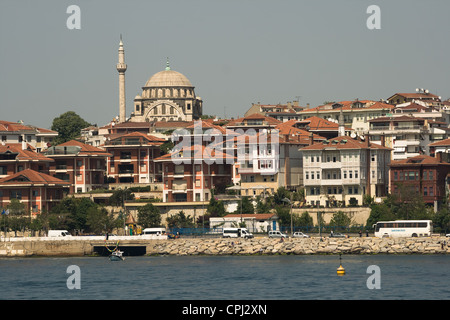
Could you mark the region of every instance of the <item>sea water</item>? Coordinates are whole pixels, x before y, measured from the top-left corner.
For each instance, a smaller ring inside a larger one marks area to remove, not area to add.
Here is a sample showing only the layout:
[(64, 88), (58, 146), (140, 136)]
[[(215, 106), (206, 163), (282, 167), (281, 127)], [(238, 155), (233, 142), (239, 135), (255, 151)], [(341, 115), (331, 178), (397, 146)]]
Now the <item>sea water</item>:
[[(338, 255), (276, 255), (274, 256), (148, 256), (128, 257), (123, 261), (111, 261), (106, 257), (25, 258), (0, 258), (0, 299), (7, 300), (62, 300), (80, 299), (85, 300), (230, 300), (302, 300), (309, 299), (325, 300), (384, 299), (395, 300), (399, 299), (418, 300), (450, 300), (450, 255), (342, 255), (342, 265), (346, 272), (344, 276), (338, 276), (336, 271), (340, 263)], [(378, 273), (374, 274), (370, 266), (377, 266)], [(69, 266), (77, 266), (75, 274)], [(377, 281), (377, 286), (370, 285), (373, 281)], [(78, 287), (70, 286), (77, 281)]]

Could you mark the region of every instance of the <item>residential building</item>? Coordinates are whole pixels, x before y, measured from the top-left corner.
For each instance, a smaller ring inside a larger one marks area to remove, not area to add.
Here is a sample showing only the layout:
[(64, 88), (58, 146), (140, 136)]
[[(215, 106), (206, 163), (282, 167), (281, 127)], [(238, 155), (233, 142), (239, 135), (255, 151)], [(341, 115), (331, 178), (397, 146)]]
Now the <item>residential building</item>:
[(0, 145), (0, 178), (4, 178), (26, 169), (32, 169), (32, 170), (44, 173), (49, 173), (50, 164), (54, 162), (54, 160), (43, 155), (35, 152), (35, 148), (23, 141), (20, 143), (9, 143)]
[(381, 117), (376, 119), (370, 120), (370, 127), (369, 132), (371, 141), (384, 145), (393, 149), (392, 159), (397, 160), (409, 158), (422, 154), (429, 155), (429, 144), (434, 141), (446, 138), (448, 134), (448, 130), (445, 123), (438, 122), (406, 115), (399, 116)]
[(278, 120), (283, 122), (291, 120), (297, 120), (300, 118), (297, 113), (306, 108), (299, 106), (299, 101), (293, 101), (283, 105), (282, 104), (270, 105), (263, 105), (258, 102), (257, 104), (253, 104), (249, 109), (243, 116), (246, 117), (256, 113), (262, 115), (274, 118)]
[(40, 152), (47, 149), (51, 144), (53, 140), (58, 134), (56, 131), (25, 125), (21, 122), (12, 122), (8, 121), (0, 120), (0, 131), (1, 143), (2, 145), (14, 143), (20, 143), (24, 142), (35, 148), (36, 152)]
[(362, 100), (357, 99), (353, 101), (330, 102), (317, 107), (306, 109), (300, 112), (301, 118), (300, 120), (304, 120), (313, 116), (316, 116), (334, 122), (338, 122), (341, 111), (344, 119), (344, 127), (353, 129), (357, 136), (362, 136), (366, 134), (369, 129), (369, 120), (390, 114), (395, 107), (382, 101)]
[(406, 102), (423, 101), (427, 103), (431, 103), (440, 102), (442, 98), (438, 96), (430, 93), (429, 92), (428, 90), (420, 89), (416, 89), (416, 93), (396, 93), (387, 99), (387, 102), (391, 104), (396, 105), (402, 104)]
[(133, 132), (125, 134), (114, 134), (106, 141), (103, 147), (112, 156), (107, 159), (107, 174), (109, 179), (113, 179), (114, 183), (123, 184), (145, 184), (161, 182), (161, 167), (154, 164), (154, 159), (160, 156), (161, 152), (160, 147), (166, 140), (151, 135), (138, 132)]
[(225, 191), (226, 186), (231, 185), (232, 168), (235, 161), (234, 157), (222, 152), (218, 149), (210, 148), (200, 144), (196, 144), (188, 147), (175, 149), (172, 153), (164, 155), (158, 158), (154, 159), (154, 163), (160, 163), (162, 168), (162, 180), (164, 184), (163, 195), (163, 202), (188, 202), (209, 201), (211, 197), (211, 189), (215, 189)]
[(440, 152), (438, 152), (435, 157), (424, 155), (420, 155), (404, 159), (392, 161), (390, 164), (390, 188), (392, 194), (401, 195), (401, 191), (420, 195), (427, 204), (434, 205), (436, 210), (439, 204), (446, 198), (447, 177), (450, 172), (450, 163), (442, 161)]
[(85, 144), (75, 140), (71, 140), (48, 149), (44, 154), (55, 160), (50, 165), (49, 174), (60, 180), (64, 181), (70, 185), (69, 192), (71, 193), (88, 192), (92, 190), (104, 187), (104, 180), (106, 172), (106, 160), (112, 155), (102, 149)]
[(374, 197), (381, 197), (387, 194), (389, 183), (389, 173), (390, 153), (391, 149), (371, 142), (367, 138), (363, 140), (355, 139), (345, 136), (340, 136), (335, 138), (317, 143), (301, 148), (303, 155), (303, 179), (307, 204), (315, 206), (319, 205), (328, 206), (343, 204), (347, 205), (351, 201), (355, 201), (361, 206), (365, 194)]
[(6, 208), (11, 203), (11, 199), (17, 199), (25, 205), (25, 209), (32, 214), (36, 214), (41, 212), (44, 210), (49, 210), (60, 201), (68, 194), (70, 183), (66, 182), (47, 174), (30, 169), (24, 169), (22, 171), (12, 174), (0, 179), (0, 207)]

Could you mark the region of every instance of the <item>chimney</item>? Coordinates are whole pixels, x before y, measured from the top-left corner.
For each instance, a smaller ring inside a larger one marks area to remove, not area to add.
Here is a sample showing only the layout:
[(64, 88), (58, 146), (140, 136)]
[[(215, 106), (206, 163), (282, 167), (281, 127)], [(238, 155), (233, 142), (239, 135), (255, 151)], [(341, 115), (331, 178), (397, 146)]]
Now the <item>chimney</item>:
[(442, 161), (442, 152), (435, 152), (435, 157), (439, 162), (440, 164)]
[(384, 148), (385, 146), (385, 136), (383, 133), (381, 136), (381, 144)]
[(313, 133), (311, 132), (309, 136), (309, 145), (312, 145), (313, 143)]

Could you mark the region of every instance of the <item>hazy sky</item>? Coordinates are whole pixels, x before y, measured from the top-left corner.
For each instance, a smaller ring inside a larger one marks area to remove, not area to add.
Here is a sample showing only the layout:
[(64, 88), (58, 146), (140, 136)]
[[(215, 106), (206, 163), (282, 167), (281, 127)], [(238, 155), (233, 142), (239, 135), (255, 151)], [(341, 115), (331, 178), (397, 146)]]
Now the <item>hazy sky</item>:
[[(119, 113), (117, 60), (119, 37), (122, 33), (125, 48), (127, 117), (131, 112), (135, 95), (141, 94), (141, 88), (152, 75), (164, 69), (167, 56), (173, 70), (183, 73), (195, 87), (196, 94), (204, 100), (204, 113), (230, 117), (242, 116), (253, 103), (275, 104), (300, 99), (300, 105), (318, 106), (325, 101), (361, 99), (385, 99), (397, 92), (413, 92), (418, 87), (425, 88), (445, 99), (450, 97), (450, 35), (449, 1), (388, 0), (309, 0), (222, 0), (94, 1), (34, 1), (0, 0), (0, 119), (11, 121), (23, 120), (27, 124), (50, 128), (54, 118), (69, 110), (75, 111), (88, 122), (104, 125)], [(69, 30), (65, 24), (69, 16), (66, 12), (68, 5), (78, 5), (81, 10), (81, 30)], [(366, 12), (369, 5), (378, 5), (381, 10), (381, 30), (369, 30), (365, 23), (371, 15)]]

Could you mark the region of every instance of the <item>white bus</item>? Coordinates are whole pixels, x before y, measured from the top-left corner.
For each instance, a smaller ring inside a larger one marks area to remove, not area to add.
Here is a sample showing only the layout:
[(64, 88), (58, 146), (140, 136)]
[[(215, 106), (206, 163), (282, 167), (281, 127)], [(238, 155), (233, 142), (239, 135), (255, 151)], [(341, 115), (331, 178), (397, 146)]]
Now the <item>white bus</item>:
[(380, 221), (373, 225), (375, 229), (374, 235), (379, 238), (386, 237), (414, 237), (431, 236), (433, 229), (433, 225), (431, 220), (398, 220), (394, 221)]

